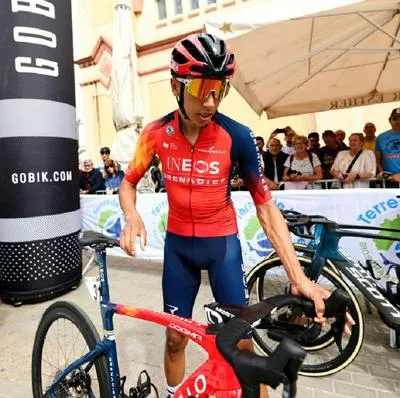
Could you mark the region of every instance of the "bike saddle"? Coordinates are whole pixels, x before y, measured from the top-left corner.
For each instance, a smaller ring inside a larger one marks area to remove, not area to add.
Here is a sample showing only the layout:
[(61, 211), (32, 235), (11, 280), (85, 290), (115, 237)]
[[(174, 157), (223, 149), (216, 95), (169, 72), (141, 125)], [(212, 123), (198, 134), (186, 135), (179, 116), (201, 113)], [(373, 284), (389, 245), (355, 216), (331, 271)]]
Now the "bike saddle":
[(116, 239), (110, 238), (100, 233), (92, 231), (86, 231), (82, 232), (79, 238), (79, 242), (81, 247), (89, 246), (95, 248), (99, 246), (101, 248), (112, 247), (119, 247), (119, 241)]

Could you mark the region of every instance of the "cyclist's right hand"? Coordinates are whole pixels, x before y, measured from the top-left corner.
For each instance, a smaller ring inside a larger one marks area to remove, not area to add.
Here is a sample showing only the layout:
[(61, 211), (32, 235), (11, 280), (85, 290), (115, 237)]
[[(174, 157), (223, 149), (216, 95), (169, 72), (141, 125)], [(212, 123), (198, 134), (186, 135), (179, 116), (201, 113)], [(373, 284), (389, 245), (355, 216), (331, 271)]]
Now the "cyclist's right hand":
[(144, 252), (147, 241), (147, 233), (143, 222), (139, 214), (136, 212), (131, 216), (126, 218), (126, 223), (124, 228), (120, 236), (120, 246), (128, 255), (135, 256), (136, 254), (136, 238), (139, 237), (140, 239), (140, 247)]

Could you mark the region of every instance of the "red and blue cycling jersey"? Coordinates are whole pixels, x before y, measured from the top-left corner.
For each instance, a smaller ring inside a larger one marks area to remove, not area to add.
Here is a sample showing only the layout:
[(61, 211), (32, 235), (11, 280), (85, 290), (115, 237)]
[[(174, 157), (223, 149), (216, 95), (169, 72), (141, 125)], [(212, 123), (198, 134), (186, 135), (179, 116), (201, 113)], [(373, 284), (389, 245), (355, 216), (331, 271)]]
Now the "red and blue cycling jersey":
[(254, 136), (249, 128), (220, 113), (216, 113), (212, 121), (202, 129), (195, 144), (191, 145), (180, 129), (179, 112), (175, 111), (146, 126), (138, 140), (134, 157), (127, 170), (125, 180), (131, 184), (136, 185), (146, 172), (155, 154), (160, 158), (169, 204), (168, 231), (181, 236), (208, 237), (227, 236), (238, 232), (235, 210), (230, 195), (230, 178), (233, 167), (237, 165), (256, 205), (263, 204), (269, 201), (271, 197), (267, 182), (261, 168), (261, 164)]

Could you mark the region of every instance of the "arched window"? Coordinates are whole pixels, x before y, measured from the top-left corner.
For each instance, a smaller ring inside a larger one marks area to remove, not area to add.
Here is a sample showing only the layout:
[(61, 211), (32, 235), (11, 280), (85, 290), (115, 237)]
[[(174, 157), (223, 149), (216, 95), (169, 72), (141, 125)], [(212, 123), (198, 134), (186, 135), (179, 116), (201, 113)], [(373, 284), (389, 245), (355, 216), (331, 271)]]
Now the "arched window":
[(166, 0), (156, 0), (157, 10), (157, 15), (159, 20), (162, 20), (167, 18)]
[(182, 0), (175, 0), (175, 15), (177, 15), (182, 14), (183, 11), (182, 6)]
[(191, 10), (194, 10), (199, 8), (199, 0), (191, 0), (190, 3)]

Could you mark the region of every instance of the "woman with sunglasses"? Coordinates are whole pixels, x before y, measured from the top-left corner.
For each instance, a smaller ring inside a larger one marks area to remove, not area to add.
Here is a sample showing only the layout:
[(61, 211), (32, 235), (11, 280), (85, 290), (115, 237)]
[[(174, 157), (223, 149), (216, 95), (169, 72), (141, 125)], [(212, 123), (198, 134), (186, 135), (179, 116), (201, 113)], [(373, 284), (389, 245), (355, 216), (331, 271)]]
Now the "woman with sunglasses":
[(118, 169), (115, 161), (111, 159), (107, 159), (104, 163), (104, 174), (105, 182), (106, 194), (114, 194), (118, 193), (120, 185), (124, 177), (124, 172)]
[[(230, 195), (230, 176), (233, 166), (237, 163), (254, 202), (258, 219), (281, 258), (289, 275), (293, 293), (301, 294), (314, 300), (319, 321), (323, 322), (324, 300), (330, 293), (306, 278), (298, 262), (284, 219), (272, 200), (267, 181), (263, 174), (255, 138), (250, 129), (217, 111), (222, 100), (229, 92), (230, 80), (235, 72), (235, 56), (225, 42), (210, 34), (202, 33), (188, 36), (176, 44), (173, 50), (170, 63), (171, 75), (171, 90), (177, 101), (178, 109), (146, 126), (138, 140), (135, 154), (120, 188), (120, 203), (125, 216), (126, 224), (120, 238), (121, 247), (130, 255), (136, 255), (136, 238), (140, 238), (140, 245), (143, 251), (146, 244), (146, 231), (142, 220), (136, 209), (136, 186), (146, 171), (155, 153), (160, 157), (169, 203), (168, 225), (165, 242), (163, 281), (164, 311), (191, 319), (194, 301), (200, 285), (200, 276), (202, 268), (208, 271), (211, 287), (216, 301), (227, 304), (247, 304), (248, 295), (244, 280), (243, 262), (234, 207)], [(168, 393), (173, 395), (183, 378), (185, 371), (185, 349), (188, 339), (175, 330), (167, 329), (164, 361)], [(240, 342), (241, 347), (251, 349), (251, 339)]]

